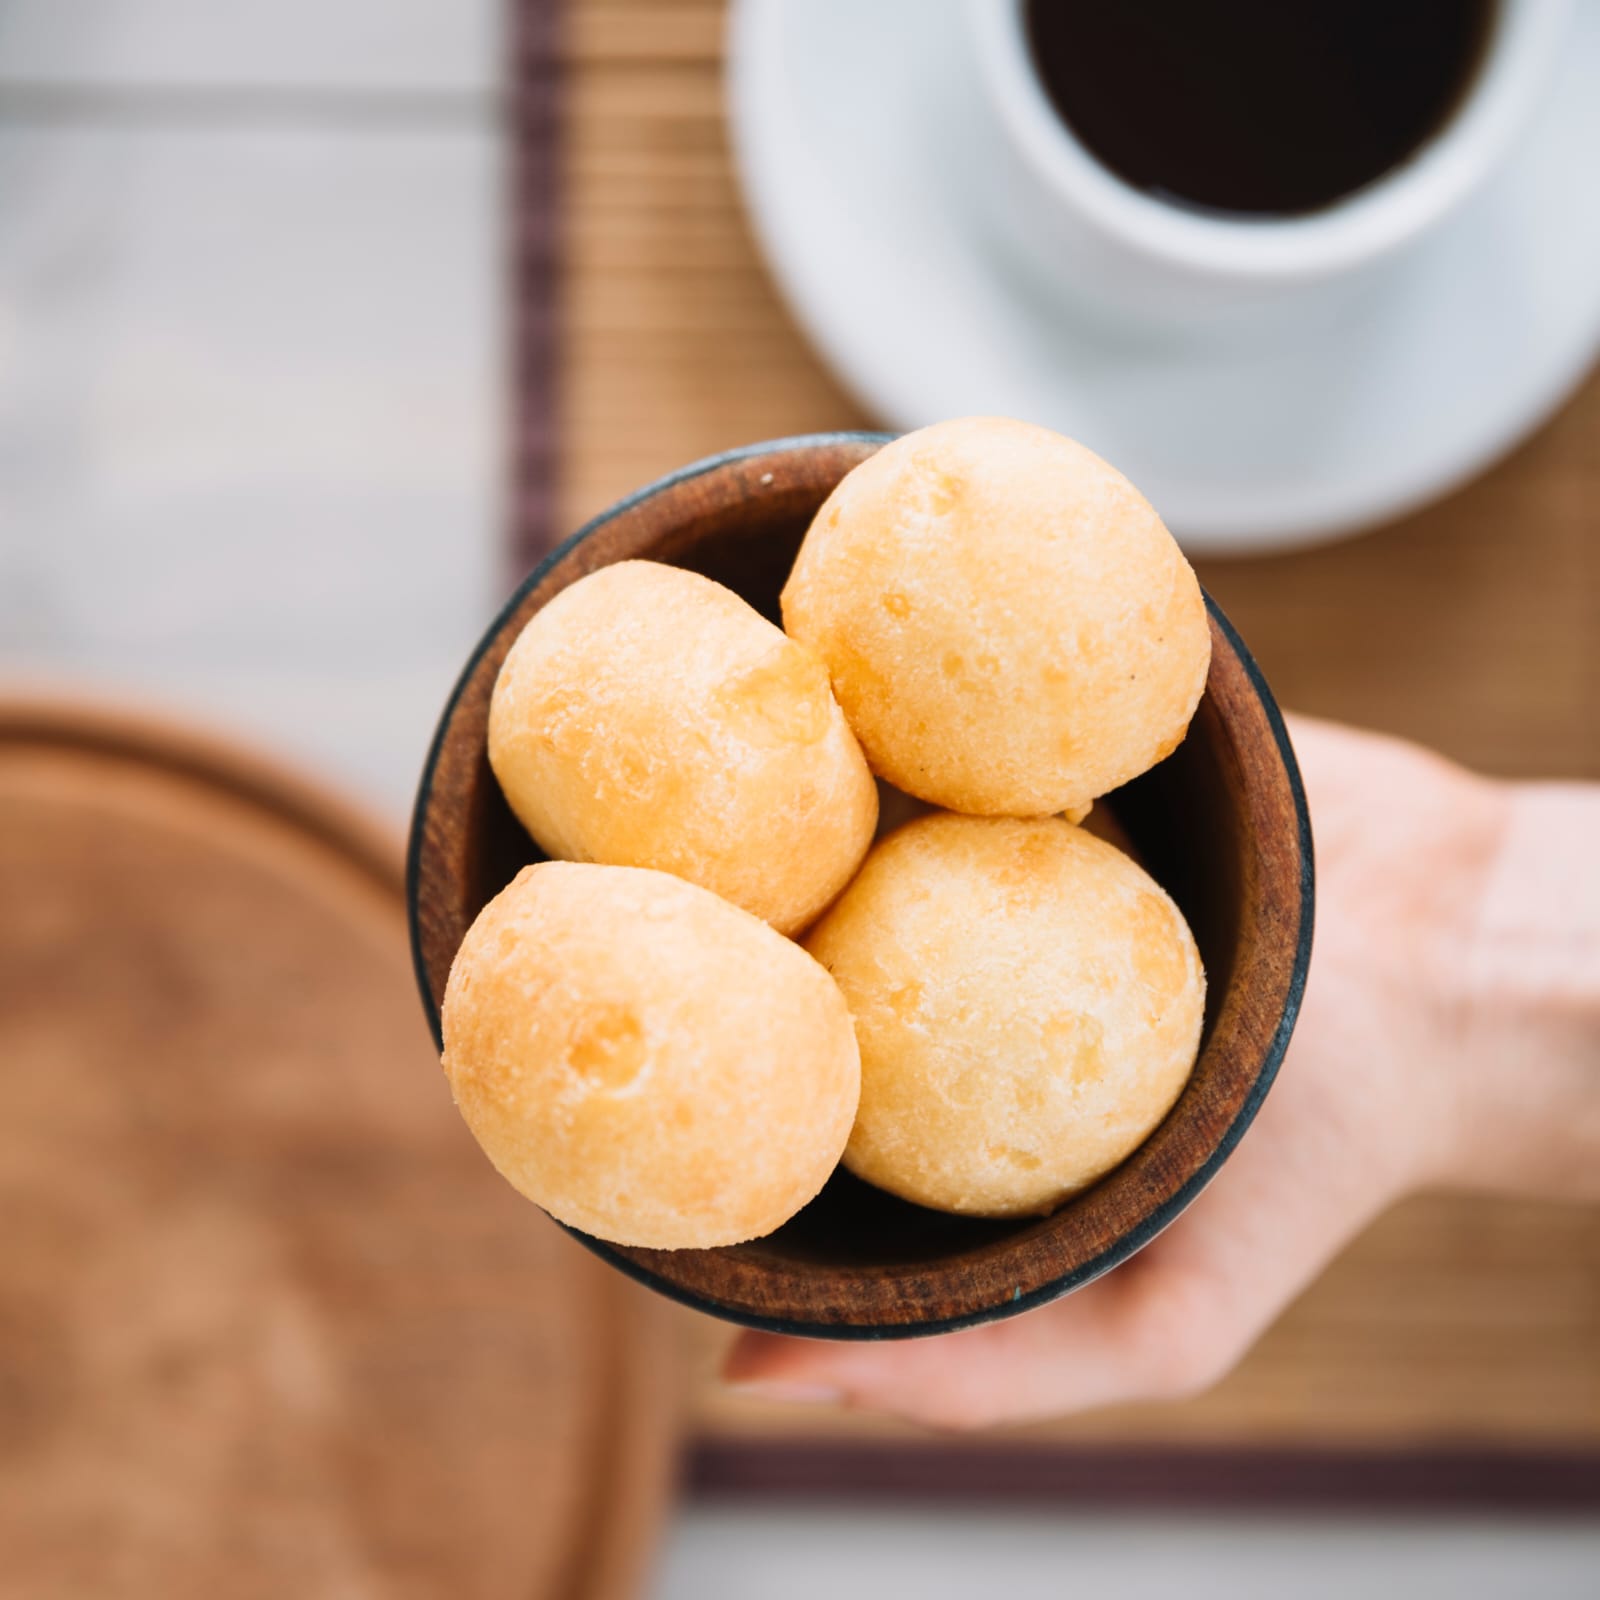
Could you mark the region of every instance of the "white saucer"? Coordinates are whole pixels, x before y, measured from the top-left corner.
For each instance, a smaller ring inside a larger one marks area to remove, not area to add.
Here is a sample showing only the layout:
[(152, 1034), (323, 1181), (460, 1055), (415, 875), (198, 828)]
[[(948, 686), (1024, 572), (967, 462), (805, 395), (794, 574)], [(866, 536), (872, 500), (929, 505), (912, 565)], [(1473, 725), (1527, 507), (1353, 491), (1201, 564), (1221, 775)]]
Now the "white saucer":
[(1044, 423), (1078, 438), (1119, 466), (1149, 497), (1192, 553), (1254, 553), (1317, 541), (1396, 516), (1446, 492), (1507, 450), (1554, 410), (1586, 373), (1600, 335), (1600, 5), (1579, 6), (1562, 74), (1507, 167), (1430, 238), (1359, 285), (1309, 291), (1293, 317), (1205, 337), (1119, 331), (1076, 308), (1069, 292), (1046, 298), (1010, 273), (976, 216), (962, 136), (977, 108), (961, 13), (952, 0), (735, 0), (729, 44), (730, 123), (747, 202), (775, 279), (837, 378), (886, 425), (902, 431), (945, 416), (995, 412)]

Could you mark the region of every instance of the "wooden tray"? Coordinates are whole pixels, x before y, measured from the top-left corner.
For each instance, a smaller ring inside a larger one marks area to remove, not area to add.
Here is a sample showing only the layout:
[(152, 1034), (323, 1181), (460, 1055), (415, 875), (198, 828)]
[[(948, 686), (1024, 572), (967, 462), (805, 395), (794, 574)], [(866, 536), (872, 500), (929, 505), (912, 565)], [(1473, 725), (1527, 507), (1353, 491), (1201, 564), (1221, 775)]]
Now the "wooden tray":
[[(1429, 1196), (1402, 1205), (1373, 1228), (1286, 1314), (1232, 1379), (1198, 1401), (1088, 1416), (1004, 1443), (1005, 1458), (834, 1413), (760, 1408), (721, 1391), (711, 1379), (722, 1333), (702, 1328), (695, 1467), (701, 1487), (856, 1491), (895, 1482), (908, 1492), (1100, 1493), (1100, 1498), (1295, 1496), (1600, 1503), (1600, 1216), (1591, 1210)], [(541, 0), (525, 0), (518, 14), (546, 19), (518, 75), (519, 240), (523, 265), (518, 433), (524, 444), (516, 529), (520, 562), (620, 495), (691, 459), (757, 438), (871, 424), (824, 374), (782, 308), (747, 234), (722, 124), (721, 0), (569, 0), (559, 38)], [(1594, 383), (1524, 449), (1459, 495), (1372, 537), (1284, 557), (1205, 566), (1201, 577), (1244, 635), (1286, 705), (1417, 737), (1496, 773), (1600, 777), (1600, 384)]]
[(326, 797), (246, 757), (165, 727), (89, 711), (0, 702), (0, 1566), (7, 1597), (148, 1596), (619, 1597), (633, 1589), (662, 1513), (671, 1470), (677, 1383), (657, 1304), (569, 1242), (495, 1177), (454, 1114), (417, 1006), (406, 946), (399, 841)]

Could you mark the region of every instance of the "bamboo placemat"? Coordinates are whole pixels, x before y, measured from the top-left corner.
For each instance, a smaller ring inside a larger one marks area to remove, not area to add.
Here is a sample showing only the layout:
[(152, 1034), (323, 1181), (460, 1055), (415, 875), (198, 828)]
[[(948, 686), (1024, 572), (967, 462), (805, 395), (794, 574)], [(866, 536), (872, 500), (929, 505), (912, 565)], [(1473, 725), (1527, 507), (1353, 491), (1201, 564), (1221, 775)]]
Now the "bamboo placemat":
[[(979, 1446), (927, 1442), (906, 1430), (858, 1418), (759, 1407), (720, 1390), (710, 1377), (726, 1330), (700, 1323), (694, 1471), (702, 1487), (997, 1490), (1111, 1498), (1429, 1499), (1600, 1503), (1600, 1214), (1580, 1209), (1432, 1195), (1403, 1204), (1367, 1232), (1295, 1304), (1232, 1377), (1198, 1400), (1100, 1413)], [(778, 300), (745, 224), (722, 123), (721, 4), (714, 0), (570, 0), (559, 34), (539, 32), (562, 69), (523, 75), (520, 105), (559, 86), (558, 159), (521, 139), (522, 360), (518, 421), (523, 466), (518, 537), (525, 556), (651, 477), (720, 448), (765, 437), (870, 423), (827, 377)], [(1508, 460), (1448, 500), (1369, 537), (1295, 555), (1202, 566), (1202, 578), (1241, 629), (1287, 705), (1419, 738), (1477, 767), (1507, 775), (1600, 776), (1600, 381), (1591, 381), (1558, 418)], [(547, 301), (529, 301), (528, 260), (551, 262), (550, 192), (560, 190), (560, 281), (541, 268), (531, 281)], [(544, 329), (544, 355), (528, 367), (529, 329)], [(530, 482), (530, 459), (554, 472)]]

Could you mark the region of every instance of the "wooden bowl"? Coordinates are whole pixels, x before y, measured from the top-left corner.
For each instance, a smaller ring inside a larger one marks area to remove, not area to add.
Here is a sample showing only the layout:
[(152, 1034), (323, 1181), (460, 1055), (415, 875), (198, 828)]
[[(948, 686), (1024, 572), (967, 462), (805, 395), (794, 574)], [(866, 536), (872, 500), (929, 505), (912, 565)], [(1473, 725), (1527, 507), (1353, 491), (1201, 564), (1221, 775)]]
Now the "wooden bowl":
[[(1030, 1309), (1086, 1283), (1133, 1254), (1176, 1217), (1215, 1173), (1253, 1118), (1284, 1055), (1300, 1002), (1312, 938), (1312, 849), (1304, 796), (1283, 722), (1266, 684), (1226, 618), (1212, 604), (1213, 656), (1206, 692), (1186, 740), (1171, 757), (1106, 800), (1145, 863), (1181, 906), (1198, 941), (1210, 982), (1202, 1050), (1189, 1084), (1166, 1120), (1125, 1163), (1047, 1218), (995, 1221), (949, 1216), (895, 1199), (838, 1170), (819, 1197), (775, 1234), (749, 1243), (712, 1250), (659, 1251), (582, 1241), (623, 1271), (667, 1295), (730, 1321), (813, 1336), (881, 1338), (940, 1332)], [(539, 566), (520, 587), (475, 650), (444, 712), (422, 777), (411, 834), (408, 883), (414, 954), (423, 1001), (436, 1041), (440, 1038), (440, 1005), (453, 956), (477, 911), (526, 864), (542, 857), (503, 799), (486, 758), (490, 695), (504, 656), (527, 620), (566, 586), (603, 564), (644, 557), (700, 571), (734, 589), (775, 622), (781, 588), (811, 517), (841, 477), (890, 436), (839, 432), (754, 445), (705, 460), (653, 484), (594, 520)]]

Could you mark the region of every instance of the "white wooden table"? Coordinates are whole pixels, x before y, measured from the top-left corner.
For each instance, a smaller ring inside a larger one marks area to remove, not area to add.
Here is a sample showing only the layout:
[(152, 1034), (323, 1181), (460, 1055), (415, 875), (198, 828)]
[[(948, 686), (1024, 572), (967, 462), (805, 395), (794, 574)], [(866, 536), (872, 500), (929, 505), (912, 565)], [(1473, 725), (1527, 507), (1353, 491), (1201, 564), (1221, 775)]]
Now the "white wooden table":
[(491, 597), (499, 517), (497, 10), (489, 0), (10, 0), (0, 7), (0, 673), (182, 708), (303, 757), (400, 815), (407, 804), (432, 723)]

